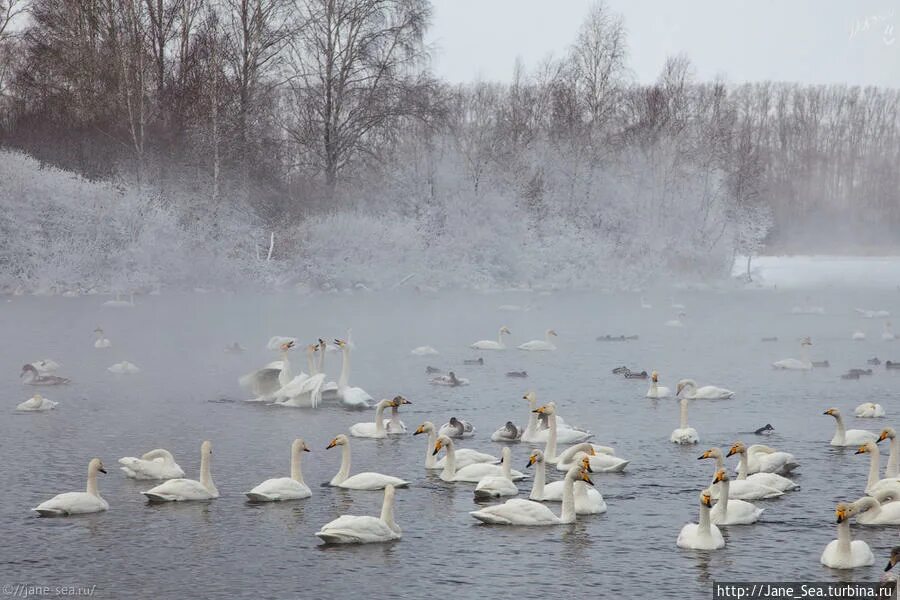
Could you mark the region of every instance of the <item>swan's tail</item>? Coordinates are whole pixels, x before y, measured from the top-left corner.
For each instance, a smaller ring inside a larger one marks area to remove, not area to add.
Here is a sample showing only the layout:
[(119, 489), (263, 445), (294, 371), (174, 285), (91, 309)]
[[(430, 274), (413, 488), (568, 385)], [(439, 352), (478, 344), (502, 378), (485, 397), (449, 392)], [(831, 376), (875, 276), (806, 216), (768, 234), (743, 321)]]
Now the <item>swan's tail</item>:
[(247, 492), (245, 494), (251, 502), (269, 502), (274, 500), (273, 498), (265, 494), (258, 493), (254, 492)]
[(166, 494), (160, 494), (152, 492), (141, 492), (147, 498), (149, 502), (154, 503), (168, 502), (178, 500), (174, 497)]
[(475, 499), (487, 499), (499, 496), (499, 494), (491, 490), (480, 489), (476, 489), (474, 492)]
[(44, 508), (38, 507), (31, 510), (35, 511), (42, 517), (51, 517), (64, 516), (68, 514), (65, 510), (50, 508)]
[(478, 520), (488, 524), (506, 524), (510, 522), (506, 519), (498, 516), (488, 512), (480, 511), (471, 511), (469, 514)]

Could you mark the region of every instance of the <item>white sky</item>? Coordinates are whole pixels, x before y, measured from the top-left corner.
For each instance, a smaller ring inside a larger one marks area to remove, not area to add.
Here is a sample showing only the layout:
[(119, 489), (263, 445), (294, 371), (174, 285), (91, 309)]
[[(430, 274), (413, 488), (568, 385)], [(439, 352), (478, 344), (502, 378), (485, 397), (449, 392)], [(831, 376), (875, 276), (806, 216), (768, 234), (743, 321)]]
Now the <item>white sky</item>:
[[(699, 80), (708, 80), (721, 73), (731, 82), (773, 80), (812, 83), (843, 83), (900, 87), (900, 0), (607, 0), (608, 7), (623, 16), (628, 33), (629, 65), (639, 82), (654, 81), (666, 56), (683, 52), (692, 60)], [(531, 68), (548, 55), (561, 56), (574, 39), (577, 29), (593, 0), (433, 0), (434, 18), (428, 40), (434, 47), (433, 69), (436, 75), (453, 82), (509, 79), (517, 55)]]

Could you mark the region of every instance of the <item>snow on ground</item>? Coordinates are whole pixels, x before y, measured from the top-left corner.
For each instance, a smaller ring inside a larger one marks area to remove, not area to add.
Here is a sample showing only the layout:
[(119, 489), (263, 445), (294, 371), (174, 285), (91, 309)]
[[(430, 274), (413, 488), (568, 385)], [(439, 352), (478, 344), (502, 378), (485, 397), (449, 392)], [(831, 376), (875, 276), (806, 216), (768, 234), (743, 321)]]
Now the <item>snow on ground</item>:
[[(751, 267), (752, 277), (755, 284), (768, 287), (789, 288), (838, 287), (851, 288), (900, 288), (900, 256), (842, 256), (820, 255), (795, 255), (793, 256), (761, 256), (753, 258)], [(735, 260), (732, 272), (734, 277), (742, 277), (746, 272), (746, 257), (739, 257)]]

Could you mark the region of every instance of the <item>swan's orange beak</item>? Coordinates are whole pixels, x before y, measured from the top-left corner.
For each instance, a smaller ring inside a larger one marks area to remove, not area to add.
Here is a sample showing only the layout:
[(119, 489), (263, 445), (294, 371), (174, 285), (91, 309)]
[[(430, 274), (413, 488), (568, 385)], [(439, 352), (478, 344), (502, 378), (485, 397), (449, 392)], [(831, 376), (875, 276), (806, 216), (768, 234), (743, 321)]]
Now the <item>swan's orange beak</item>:
[(855, 454), (860, 454), (867, 453), (868, 451), (868, 449), (866, 445), (862, 445), (864, 446), (859, 447)]
[(884, 429), (880, 434), (880, 435), (877, 441), (878, 442), (885, 441), (883, 440), (888, 439), (888, 432)]
[(838, 507), (835, 512), (836, 518), (836, 523), (839, 524), (847, 519), (846, 509), (843, 507)]
[(530, 467), (536, 463), (537, 461), (537, 455), (532, 454), (529, 458), (528, 465), (527, 463), (526, 468)]
[(582, 459), (582, 465), (583, 469), (590, 473), (594, 473), (590, 465), (590, 460), (587, 456)]
[(713, 483), (718, 483), (724, 481), (728, 479), (727, 475), (724, 469), (720, 469), (722, 470), (717, 471), (716, 475), (714, 479)]
[(337, 440), (336, 438), (332, 440), (331, 441), (326, 448), (327, 449), (329, 449), (335, 447), (337, 444)]
[(438, 440), (435, 445), (434, 451), (433, 451), (432, 455), (437, 455), (439, 451), (443, 448), (443, 445), (442, 441)]
[(827, 409), (827, 410), (823, 412), (823, 414), (833, 416), (834, 414), (834, 409)]
[(580, 474), (581, 480), (588, 484), (593, 486), (594, 484), (592, 480), (590, 478), (587, 471), (583, 470), (581, 470)]
[(740, 453), (740, 447), (737, 443), (730, 448), (728, 454), (727, 452), (726, 457), (731, 457), (732, 455)]
[(420, 425), (416, 430), (413, 435), (418, 435), (424, 433), (425, 433), (424, 425)]
[(698, 460), (710, 458), (712, 457), (712, 450), (706, 450), (702, 455), (698, 457)]
[(712, 502), (711, 495), (706, 493), (702, 495), (701, 500), (702, 504), (707, 507), (712, 507)]
[(547, 411), (547, 407), (548, 406), (544, 405), (532, 411), (532, 412), (541, 414), (545, 414)]

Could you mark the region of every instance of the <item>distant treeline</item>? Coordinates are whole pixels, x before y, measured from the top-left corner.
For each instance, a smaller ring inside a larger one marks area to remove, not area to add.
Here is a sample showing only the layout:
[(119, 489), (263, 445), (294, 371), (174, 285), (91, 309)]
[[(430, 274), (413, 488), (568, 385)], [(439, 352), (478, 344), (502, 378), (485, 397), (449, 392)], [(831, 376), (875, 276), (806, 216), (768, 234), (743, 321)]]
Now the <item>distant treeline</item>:
[[(154, 195), (186, 224), (213, 221), (206, 233), (230, 235), (229, 219), (240, 218), (257, 226), (262, 246), (275, 231), (277, 260), (318, 253), (316, 278), (326, 278), (331, 250), (309, 247), (311, 223), (369, 215), (411, 228), (425, 247), (455, 248), (449, 270), (462, 261), (482, 279), (530, 280), (546, 277), (504, 255), (513, 250), (495, 242), (509, 219), (522, 221), (512, 235), (599, 266), (587, 272), (598, 277), (627, 265), (674, 271), (725, 271), (734, 254), (770, 250), (839, 251), (900, 245), (900, 92), (890, 89), (763, 83), (696, 82), (688, 57), (670, 57), (653, 85), (634, 84), (627, 68), (626, 24), (600, 2), (593, 7), (564, 56), (531, 66), (514, 64), (510, 83), (475, 82), (457, 87), (434, 78), (429, 69), (429, 49), (422, 42), (432, 14), (428, 0), (0, 0), (0, 143), (91, 179), (110, 180)], [(3, 22), (24, 7), (16, 28)], [(350, 232), (346, 243), (370, 244)]]

